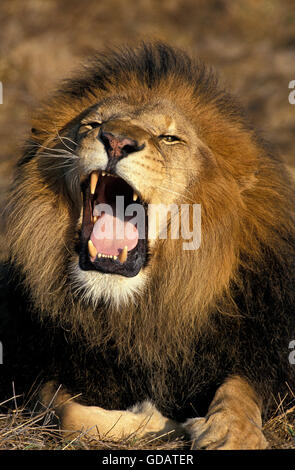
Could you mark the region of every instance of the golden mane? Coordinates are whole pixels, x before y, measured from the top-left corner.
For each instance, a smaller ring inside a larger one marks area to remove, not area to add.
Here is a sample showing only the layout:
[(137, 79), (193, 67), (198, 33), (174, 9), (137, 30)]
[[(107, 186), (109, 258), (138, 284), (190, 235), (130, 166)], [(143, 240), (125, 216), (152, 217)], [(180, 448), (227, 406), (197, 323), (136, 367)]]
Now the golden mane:
[[(134, 51), (128, 49), (98, 55), (75, 77), (63, 84), (58, 92), (48, 100), (34, 119), (32, 134), (27, 142), (24, 154), (18, 164), (6, 211), (6, 225), (10, 259), (18, 272), (33, 304), (43, 320), (48, 316), (76, 336), (85, 336), (90, 347), (105, 346), (114, 341), (122, 357), (131, 356), (147, 365), (158, 364), (162, 367), (173, 364), (177, 367), (192, 360), (191, 349), (200, 333), (210, 335), (211, 315), (220, 314), (232, 316), (240, 313), (234, 294), (238, 290), (246, 289), (243, 276), (245, 272), (259, 272), (274, 255), (278, 260), (284, 253), (294, 251), (288, 242), (289, 234), (294, 232), (293, 192), (277, 158), (250, 126), (235, 100), (219, 88), (215, 75), (203, 65), (161, 44), (142, 46)], [(44, 171), (39, 154), (42, 149), (56, 144), (84, 110), (115, 93), (146, 104), (149, 97), (159, 95), (177, 102), (187, 120), (195, 126), (200, 140), (205, 144), (203, 151), (208, 162), (197, 182), (190, 189), (194, 202), (202, 205), (202, 244), (196, 252), (185, 252), (176, 248), (181, 241), (162, 240), (158, 243), (149, 268), (148, 288), (136, 296), (131, 304), (121, 306), (119, 310), (111, 305), (100, 305), (95, 309), (81, 297), (69, 277), (76, 240), (76, 229), (81, 207), (80, 188), (74, 180), (71, 195), (67, 190), (62, 169), (58, 178)]]

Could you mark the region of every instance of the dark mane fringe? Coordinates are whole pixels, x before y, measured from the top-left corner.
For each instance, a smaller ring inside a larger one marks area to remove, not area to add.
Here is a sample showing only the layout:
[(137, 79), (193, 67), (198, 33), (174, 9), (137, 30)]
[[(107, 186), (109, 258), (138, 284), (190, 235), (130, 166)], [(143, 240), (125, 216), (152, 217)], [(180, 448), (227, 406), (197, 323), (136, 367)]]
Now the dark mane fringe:
[(63, 82), (60, 91), (60, 95), (67, 94), (72, 98), (80, 97), (86, 94), (92, 94), (95, 89), (106, 91), (121, 84), (130, 77), (134, 75), (141, 86), (151, 89), (155, 88), (169, 77), (173, 77), (178, 82), (184, 82), (191, 88), (194, 95), (201, 95), (203, 103), (214, 102), (220, 111), (228, 118), (239, 119), (245, 126), (249, 126), (249, 117), (243, 107), (235, 100), (231, 94), (219, 87), (217, 72), (206, 64), (200, 59), (193, 59), (185, 52), (161, 42), (147, 43), (143, 42), (136, 48), (125, 46), (107, 50), (91, 57), (77, 76)]
[(161, 42), (155, 43), (143, 43), (135, 49), (127, 46), (114, 49), (109, 49), (90, 58), (84, 67), (84, 76), (80, 74), (75, 78), (65, 81), (61, 88), (61, 94), (66, 93), (73, 97), (77, 96), (80, 97), (85, 93), (91, 93), (96, 89), (100, 89), (106, 91), (112, 87), (122, 83), (122, 79), (128, 81), (128, 77), (134, 75), (140, 84), (144, 87), (151, 89), (156, 87), (169, 76), (173, 76), (190, 84), (194, 89), (196, 93), (208, 94), (208, 99), (216, 88), (217, 80), (213, 71), (206, 67), (202, 61), (198, 60), (193, 61), (187, 54), (180, 50), (177, 50)]

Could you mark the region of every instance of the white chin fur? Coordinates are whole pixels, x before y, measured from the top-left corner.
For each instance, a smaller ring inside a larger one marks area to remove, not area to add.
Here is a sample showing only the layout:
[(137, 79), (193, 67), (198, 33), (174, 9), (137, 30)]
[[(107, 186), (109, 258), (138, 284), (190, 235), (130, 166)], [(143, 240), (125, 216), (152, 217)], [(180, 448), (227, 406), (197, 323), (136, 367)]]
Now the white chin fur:
[(94, 271), (87, 271), (81, 270), (77, 262), (73, 262), (71, 269), (71, 275), (74, 285), (75, 290), (79, 293), (84, 300), (90, 303), (95, 307), (100, 301), (104, 301), (118, 307), (131, 302), (135, 301), (135, 296), (143, 291), (146, 281), (146, 275), (140, 271), (136, 276), (129, 278), (114, 274), (107, 274)]

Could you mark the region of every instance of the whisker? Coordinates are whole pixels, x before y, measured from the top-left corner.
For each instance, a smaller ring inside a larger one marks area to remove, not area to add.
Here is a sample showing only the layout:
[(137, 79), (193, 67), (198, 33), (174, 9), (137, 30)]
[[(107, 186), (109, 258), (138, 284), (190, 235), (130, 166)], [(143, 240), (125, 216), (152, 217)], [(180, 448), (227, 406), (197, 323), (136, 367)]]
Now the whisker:
[[(57, 170), (68, 169), (69, 171), (69, 172), (75, 169), (76, 169), (76, 167), (72, 167), (71, 169), (71, 165), (67, 164), (63, 164), (65, 165), (57, 165), (53, 167), (48, 167), (47, 170), (49, 171), (55, 169), (53, 170)], [(45, 169), (46, 171), (46, 168)]]
[[(73, 149), (70, 147), (63, 141), (64, 137), (61, 137), (57, 128), (56, 127), (56, 132), (57, 136), (63, 145), (72, 152)], [(70, 139), (68, 138), (68, 140), (72, 140)], [(76, 145), (78, 144), (73, 144)]]
[[(41, 159), (50, 159), (54, 162), (48, 164), (48, 168), (52, 167), (56, 168), (69, 167), (73, 167), (71, 166), (77, 167), (77, 165), (78, 157), (74, 156), (70, 156), (66, 157), (64, 155), (44, 154), (40, 154)], [(57, 161), (56, 162), (53, 160), (57, 159)]]
[(157, 189), (159, 189), (166, 192), (166, 191), (179, 196), (182, 198), (184, 198), (189, 201), (193, 203), (196, 202), (193, 199), (189, 198), (186, 196), (176, 191), (174, 191), (170, 189), (164, 187), (158, 186), (157, 185)]
[(67, 140), (74, 144), (74, 145), (78, 145), (79, 144), (67, 136), (59, 136), (61, 140)]
[(68, 160), (79, 159), (80, 157), (74, 154), (67, 153), (57, 154), (52, 154), (44, 152), (43, 152), (39, 154), (40, 157), (55, 158), (62, 158), (66, 160)]
[[(73, 181), (74, 180), (77, 180), (77, 184), (76, 181), (75, 182), (75, 184), (79, 185), (79, 175), (76, 167), (71, 168), (61, 167), (54, 167), (54, 170), (60, 170), (65, 169), (66, 171), (56, 176), (58, 180), (59, 179), (67, 177), (65, 176), (69, 176), (73, 177)], [(44, 171), (48, 173), (51, 171), (52, 173), (52, 167), (43, 169)], [(74, 186), (74, 181), (70, 183), (72, 184), (70, 185)]]
[[(55, 137), (57, 136), (61, 142), (66, 146), (66, 144), (64, 144), (63, 139), (69, 141), (75, 145), (77, 145), (79, 144), (67, 136), (62, 136), (60, 135), (58, 130), (55, 125), (56, 135), (56, 136), (52, 136), (52, 132), (47, 130), (48, 129), (42, 129), (44, 128), (39, 129), (42, 133), (47, 134), (49, 136)], [(72, 150), (69, 146), (69, 150), (73, 151)], [(35, 143), (37, 142), (33, 141), (31, 141)]]
[[(74, 140), (67, 136), (62, 136), (60, 135), (58, 130), (56, 128), (56, 136), (63, 145), (71, 152), (74, 150), (64, 142), (66, 140), (70, 142), (75, 146), (79, 145), (78, 144), (78, 143), (74, 141)], [(38, 142), (34, 141), (36, 140), (29, 139), (29, 142), (36, 144), (39, 147), (47, 148), (49, 150), (54, 150), (47, 147), (45, 147)], [(49, 135), (51, 134), (49, 133), (44, 130), (41, 131)], [(58, 149), (61, 150), (65, 150), (63, 149)], [(54, 142), (54, 139), (53, 140)]]
[[(71, 151), (70, 153), (68, 150), (59, 148), (53, 148), (45, 146), (35, 141), (31, 140), (29, 140), (29, 142), (34, 144), (37, 145), (38, 148), (47, 150), (48, 151), (57, 153), (56, 156), (60, 156), (62, 155), (57, 155), (58, 153), (71, 156), (75, 156), (76, 158), (80, 158)], [(41, 154), (42, 153), (38, 154), (41, 155)], [(52, 157), (54, 155), (53, 153)], [(50, 155), (52, 154), (47, 154)]]
[(176, 170), (187, 171), (194, 171), (195, 173), (196, 169), (195, 168), (187, 167), (179, 167), (169, 166), (165, 165), (165, 168), (170, 169)]
[(28, 141), (29, 143), (34, 145), (37, 146), (38, 149), (42, 149), (43, 148), (49, 151), (56, 151), (57, 149), (52, 148), (45, 146), (38, 142), (34, 140), (30, 139), (28, 139)]

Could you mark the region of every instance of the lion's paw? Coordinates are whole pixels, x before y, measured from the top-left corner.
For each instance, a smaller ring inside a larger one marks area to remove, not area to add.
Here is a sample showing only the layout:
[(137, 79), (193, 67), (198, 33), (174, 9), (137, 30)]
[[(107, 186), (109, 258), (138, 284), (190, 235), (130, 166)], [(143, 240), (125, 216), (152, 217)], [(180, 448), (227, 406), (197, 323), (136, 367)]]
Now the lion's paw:
[(252, 422), (246, 418), (242, 419), (230, 414), (230, 412), (215, 413), (205, 418), (196, 418), (190, 419), (184, 424), (185, 428), (190, 435), (193, 442), (192, 449), (220, 450), (226, 450), (265, 449), (268, 444), (259, 426)]

